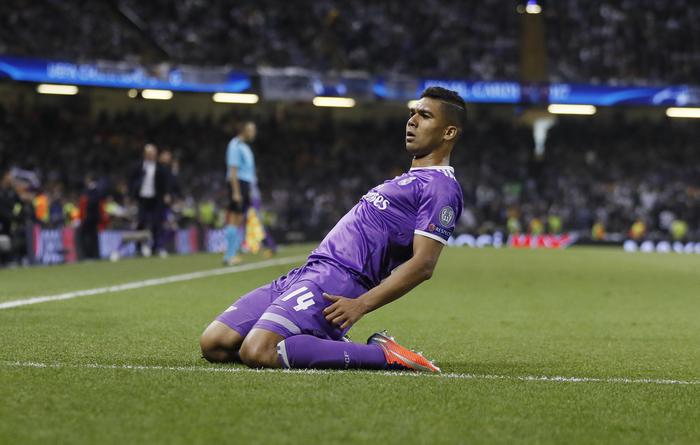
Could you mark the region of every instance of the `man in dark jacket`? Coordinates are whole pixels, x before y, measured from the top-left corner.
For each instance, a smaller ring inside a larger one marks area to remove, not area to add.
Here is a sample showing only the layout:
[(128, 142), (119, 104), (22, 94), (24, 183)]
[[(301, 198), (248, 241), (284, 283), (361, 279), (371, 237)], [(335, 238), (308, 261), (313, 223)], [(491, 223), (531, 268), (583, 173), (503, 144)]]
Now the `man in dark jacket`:
[(15, 206), (19, 199), (14, 189), (10, 170), (0, 170), (0, 261), (1, 265), (10, 259), (11, 242), (11, 231), (12, 224), (14, 217), (14, 212)]
[(158, 160), (159, 167), (163, 170), (166, 181), (166, 189), (163, 202), (161, 208), (161, 214), (160, 216), (162, 223), (159, 242), (160, 250), (157, 252), (162, 258), (167, 257), (167, 250), (173, 247), (176, 227), (175, 226), (172, 211), (172, 206), (176, 197), (180, 195), (179, 172), (179, 165), (177, 161), (173, 159), (172, 151), (163, 148), (159, 153)]
[(80, 245), (83, 258), (94, 259), (99, 259), (100, 255), (99, 250), (99, 232), (100, 224), (103, 222), (102, 203), (104, 196), (103, 190), (99, 185), (95, 177), (90, 173), (85, 180), (85, 190), (80, 200), (80, 206), (81, 224), (79, 233)]
[(152, 246), (140, 249), (145, 256), (149, 256), (153, 249), (157, 251), (161, 249), (159, 237), (163, 222), (163, 206), (166, 200), (169, 200), (167, 173), (161, 164), (157, 162), (157, 147), (152, 144), (146, 144), (143, 153), (143, 160), (137, 165), (132, 174), (130, 183), (132, 196), (138, 200), (138, 230), (150, 230), (152, 237)]
[(3, 238), (2, 245), (0, 249), (0, 264), (6, 262), (23, 261), (26, 257), (28, 232), (31, 228), (34, 211), (32, 203), (33, 196), (29, 191), (30, 184), (26, 176), (18, 175), (16, 170), (10, 169), (4, 170), (0, 169), (0, 234)]

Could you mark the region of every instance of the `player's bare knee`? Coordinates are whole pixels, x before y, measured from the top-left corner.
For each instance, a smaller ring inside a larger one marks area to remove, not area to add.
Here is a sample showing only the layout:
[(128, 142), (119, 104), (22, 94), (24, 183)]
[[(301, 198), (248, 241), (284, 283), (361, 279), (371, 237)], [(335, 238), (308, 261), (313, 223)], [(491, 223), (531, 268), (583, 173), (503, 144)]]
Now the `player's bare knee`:
[(214, 332), (206, 330), (199, 339), (199, 346), (202, 352), (202, 356), (210, 363), (222, 363), (230, 361), (230, 354), (224, 343), (222, 338)]
[(244, 342), (240, 350), (240, 356), (243, 363), (250, 367), (256, 368), (260, 367), (264, 367), (264, 364), (262, 363), (264, 354), (262, 349), (259, 344), (252, 342)]
[(240, 350), (240, 358), (243, 363), (252, 368), (274, 368), (279, 367), (276, 348), (272, 347), (265, 342), (253, 341), (247, 342), (246, 340), (243, 344)]
[(219, 342), (217, 338), (209, 332), (205, 331), (200, 337), (200, 347), (202, 355), (206, 360), (213, 363), (222, 361), (221, 347)]
[(214, 322), (207, 327), (200, 337), (200, 348), (203, 357), (210, 362), (215, 363), (236, 361), (236, 352), (242, 341), (242, 337), (236, 332), (224, 325), (218, 322)]

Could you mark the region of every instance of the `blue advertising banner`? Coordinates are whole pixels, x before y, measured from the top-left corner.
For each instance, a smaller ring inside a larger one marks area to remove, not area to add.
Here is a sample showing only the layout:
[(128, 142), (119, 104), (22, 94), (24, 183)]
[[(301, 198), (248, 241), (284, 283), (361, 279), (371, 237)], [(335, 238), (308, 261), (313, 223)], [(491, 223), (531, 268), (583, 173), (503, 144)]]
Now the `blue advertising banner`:
[(293, 101), (300, 100), (310, 100), (317, 96), (350, 96), (357, 100), (371, 100), (373, 96), (373, 88), (376, 80), (367, 75), (351, 75), (347, 74), (326, 75), (310, 70), (299, 68), (262, 68), (257, 71), (260, 79), (260, 85), (264, 97), (269, 100)]
[(123, 62), (109, 62), (77, 63), (27, 58), (0, 56), (0, 78), (5, 77), (18, 81), (38, 82), (108, 87), (146, 89), (165, 89), (179, 91), (202, 92), (241, 92), (251, 88), (251, 79), (247, 74), (220, 68), (212, 69), (185, 67), (170, 67), (165, 65), (148, 68)]
[(64, 263), (64, 246), (63, 229), (45, 229), (36, 231), (34, 240), (35, 246), (35, 253), (34, 258), (37, 263), (46, 265)]
[(482, 103), (495, 103), (512, 104), (519, 103), (521, 98), (521, 87), (519, 83), (515, 82), (488, 82), (452, 80), (427, 79), (421, 81), (415, 95), (412, 99), (418, 97), (424, 89), (433, 86), (438, 86), (455, 91), (467, 102)]
[[(475, 103), (532, 104), (587, 104), (599, 106), (633, 105), (642, 106), (700, 106), (700, 87), (684, 85), (648, 87), (632, 86), (612, 86), (562, 83), (549, 84), (522, 84), (515, 82), (479, 82), (460, 80), (425, 79), (420, 82), (418, 88), (412, 96), (408, 94), (402, 98), (409, 100), (418, 97), (422, 90), (430, 86), (439, 86), (457, 91), (465, 101)], [(375, 94), (381, 97), (387, 91), (383, 88), (375, 88)]]
[(99, 233), (99, 250), (100, 258), (105, 259), (112, 257), (118, 258), (131, 257), (137, 254), (136, 243), (132, 241), (124, 243), (122, 239), (123, 231), (115, 230), (105, 230), (100, 232)]
[(386, 100), (408, 100), (415, 99), (417, 96), (416, 92), (419, 90), (419, 80), (414, 78), (406, 77), (385, 78), (381, 77), (375, 79), (373, 86), (373, 93), (378, 98)]
[[(331, 78), (309, 70), (288, 68), (259, 70), (263, 96), (269, 100), (308, 100), (317, 95), (350, 96), (360, 100), (380, 99), (385, 100), (409, 100), (417, 98), (424, 89), (431, 86), (439, 86), (457, 91), (467, 102), (475, 103), (541, 105), (550, 103), (567, 104), (587, 104), (599, 106), (633, 105), (638, 106), (700, 106), (700, 87), (684, 85), (658, 86), (614, 86), (560, 83), (522, 83), (510, 81), (472, 81), (456, 79), (419, 79), (408, 77), (389, 78), (340, 75)], [(234, 71), (226, 67), (173, 66), (164, 64), (146, 67), (123, 62), (100, 61), (88, 63), (79, 63), (7, 56), (0, 56), (0, 76), (18, 81), (38, 82), (138, 89), (163, 89), (194, 92), (242, 92), (252, 88), (252, 79), (248, 74)]]
[(700, 105), (700, 88), (687, 86), (643, 87), (625, 86), (598, 86), (594, 85), (558, 83), (549, 85), (549, 102), (563, 104), (587, 104), (601, 106), (630, 105), (659, 106), (691, 106)]

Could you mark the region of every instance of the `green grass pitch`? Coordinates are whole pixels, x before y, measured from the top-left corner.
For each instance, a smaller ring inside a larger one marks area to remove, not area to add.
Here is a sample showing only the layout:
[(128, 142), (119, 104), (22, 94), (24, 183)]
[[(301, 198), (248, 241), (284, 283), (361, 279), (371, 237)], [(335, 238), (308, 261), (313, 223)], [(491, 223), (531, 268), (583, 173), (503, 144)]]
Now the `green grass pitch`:
[[(444, 369), (444, 376), (409, 375), (366, 372), (253, 372), (238, 366), (213, 366), (200, 359), (197, 337), (209, 322), (239, 296), (293, 267), (282, 265), (162, 285), (0, 310), (0, 444), (57, 443), (85, 444), (128, 443), (262, 443), (507, 443), (700, 443), (700, 256), (668, 254), (629, 254), (616, 250), (575, 248), (564, 251), (447, 248), (433, 278), (397, 302), (365, 317), (349, 334), (360, 342), (376, 330), (387, 328), (400, 342), (423, 351)], [(0, 270), (0, 302), (136, 281), (220, 267), (218, 255), (197, 255), (22, 269)], [(285, 248), (280, 257), (309, 253), (309, 245)], [(577, 381), (535, 379), (542, 376), (594, 379)], [(250, 256), (246, 262), (262, 261)]]

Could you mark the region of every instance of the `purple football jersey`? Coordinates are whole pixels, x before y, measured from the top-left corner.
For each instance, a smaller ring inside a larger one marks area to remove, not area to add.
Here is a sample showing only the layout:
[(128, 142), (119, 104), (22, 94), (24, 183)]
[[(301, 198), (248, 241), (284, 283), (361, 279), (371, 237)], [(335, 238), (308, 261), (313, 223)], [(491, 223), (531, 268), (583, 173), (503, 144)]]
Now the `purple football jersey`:
[(454, 229), (463, 209), (463, 198), (461, 188), (454, 176), (454, 168), (447, 166), (411, 168), (408, 172), (371, 189), (334, 227), (309, 257), (309, 261), (317, 260), (334, 262), (347, 270), (368, 288), (376, 286), (397, 267), (412, 257), (413, 235), (424, 236), (446, 244)]

